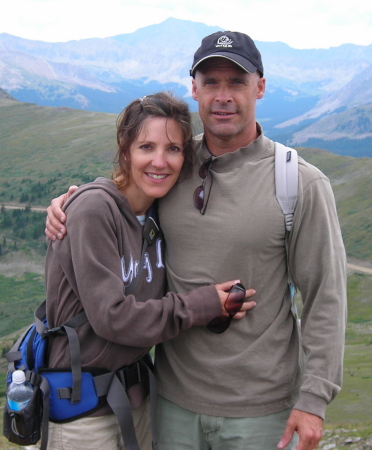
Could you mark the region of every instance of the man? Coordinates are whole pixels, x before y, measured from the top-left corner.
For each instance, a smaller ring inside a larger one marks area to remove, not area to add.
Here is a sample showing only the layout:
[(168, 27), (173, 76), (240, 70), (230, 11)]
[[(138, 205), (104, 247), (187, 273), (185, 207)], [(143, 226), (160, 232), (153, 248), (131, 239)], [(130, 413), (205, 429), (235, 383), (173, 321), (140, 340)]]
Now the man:
[[(253, 41), (245, 34), (227, 31), (206, 36), (195, 54), (192, 69), (192, 95), (199, 105), (199, 113), (204, 126), (204, 135), (196, 137), (197, 159), (192, 177), (178, 184), (159, 204), (160, 221), (167, 244), (165, 257), (170, 291), (182, 292), (222, 278), (240, 279), (243, 284), (256, 290), (256, 307), (242, 320), (233, 322), (225, 333), (217, 334), (202, 326), (183, 332), (176, 338), (157, 346), (155, 358), (159, 397), (159, 449), (211, 449), (215, 450), (238, 449), (264, 450), (278, 448), (309, 450), (316, 448), (321, 437), (326, 405), (335, 397), (341, 386), (346, 308), (346, 258), (330, 182), (321, 172), (300, 158), (298, 197), (292, 229), (288, 237), (288, 253), (285, 247), (285, 231), (283, 215), (275, 196), (274, 171), (274, 143), (263, 135), (262, 127), (256, 122), (256, 101), (264, 96), (265, 86), (261, 56)], [(302, 293), (301, 340), (297, 322), (292, 314), (288, 285), (287, 258), (293, 279)], [(47, 225), (50, 229), (48, 236), (53, 238), (61, 227), (60, 238), (66, 232), (50, 212)], [(59, 208), (62, 199), (55, 199), (53, 210), (58, 217), (63, 216)]]

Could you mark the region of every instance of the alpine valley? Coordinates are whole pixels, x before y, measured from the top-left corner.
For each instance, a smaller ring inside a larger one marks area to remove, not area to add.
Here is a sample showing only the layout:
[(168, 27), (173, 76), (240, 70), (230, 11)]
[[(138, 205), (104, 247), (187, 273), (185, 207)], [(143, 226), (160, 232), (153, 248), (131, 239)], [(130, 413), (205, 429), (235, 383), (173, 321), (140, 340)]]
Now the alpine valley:
[[(223, 29), (189, 21), (170, 18), (161, 23), (141, 28), (135, 32), (104, 38), (96, 38), (58, 43), (28, 40), (7, 34), (0, 34), (0, 87), (17, 100), (44, 106), (60, 106), (99, 112), (119, 113), (132, 99), (162, 90), (167, 90), (185, 98), (193, 112), (197, 110), (197, 106), (190, 96), (191, 79), (189, 73), (194, 53), (204, 36)], [(318, 147), (338, 154), (359, 157), (372, 157), (372, 45), (364, 46), (348, 44), (328, 49), (316, 49), (298, 50), (280, 42), (266, 42), (256, 41), (262, 55), (267, 83), (267, 88), (264, 98), (258, 102), (258, 120), (263, 125), (265, 134), (271, 138), (293, 146)]]

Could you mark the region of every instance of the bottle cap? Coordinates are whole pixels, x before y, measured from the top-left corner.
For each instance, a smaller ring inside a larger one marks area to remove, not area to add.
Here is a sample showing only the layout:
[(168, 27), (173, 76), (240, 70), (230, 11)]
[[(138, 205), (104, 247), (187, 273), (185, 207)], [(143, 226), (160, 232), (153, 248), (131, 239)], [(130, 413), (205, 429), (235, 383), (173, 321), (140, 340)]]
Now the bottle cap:
[(15, 372), (14, 370), (12, 377), (12, 381), (17, 384), (21, 384), (25, 382), (26, 379), (25, 374), (22, 370), (16, 370)]

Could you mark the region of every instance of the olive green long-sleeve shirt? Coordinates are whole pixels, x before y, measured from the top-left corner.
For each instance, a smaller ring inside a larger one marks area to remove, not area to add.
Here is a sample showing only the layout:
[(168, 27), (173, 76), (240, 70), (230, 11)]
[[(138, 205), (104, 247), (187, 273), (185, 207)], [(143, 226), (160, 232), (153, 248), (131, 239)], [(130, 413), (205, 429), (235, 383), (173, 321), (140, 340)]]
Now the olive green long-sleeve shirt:
[(270, 414), (292, 407), (324, 417), (326, 406), (339, 391), (341, 386), (346, 314), (346, 259), (333, 195), (329, 180), (317, 169), (299, 158), (299, 191), (293, 227), (289, 237), (289, 262), (294, 280), (301, 292), (303, 303), (301, 331), (299, 331), (290, 310), (291, 304), (287, 281), (284, 217), (275, 196), (274, 169), (274, 143), (262, 134), (247, 147), (218, 157), (212, 164), (205, 191), (208, 203), (204, 216), (193, 206), (193, 192), (203, 182), (198, 173), (200, 164), (211, 156), (204, 144), (202, 135), (196, 138), (197, 160), (192, 177), (176, 186), (159, 204), (160, 221), (166, 240), (166, 265), (169, 287), (171, 291), (182, 292), (222, 279), (239, 279), (248, 288), (254, 288), (257, 292), (253, 298), (258, 304), (241, 320), (234, 321), (224, 334), (217, 335), (202, 327), (181, 331), (177, 337), (158, 346), (155, 360), (160, 394), (169, 400), (189, 410), (209, 415), (237, 417), (252, 417)]

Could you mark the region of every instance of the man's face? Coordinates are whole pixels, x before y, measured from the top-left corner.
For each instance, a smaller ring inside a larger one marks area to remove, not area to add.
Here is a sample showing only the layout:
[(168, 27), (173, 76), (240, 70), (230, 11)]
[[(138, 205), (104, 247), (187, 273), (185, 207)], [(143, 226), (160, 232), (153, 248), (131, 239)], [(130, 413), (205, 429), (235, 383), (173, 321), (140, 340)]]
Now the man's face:
[(204, 125), (205, 138), (224, 142), (237, 143), (235, 149), (248, 145), (256, 138), (256, 120), (255, 116), (256, 100), (263, 97), (265, 88), (265, 78), (260, 78), (257, 73), (249, 74), (234, 63), (224, 58), (215, 57), (206, 60), (197, 71), (195, 77), (192, 81), (192, 95), (194, 100), (198, 101), (200, 117)]

